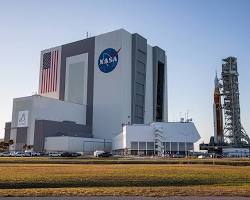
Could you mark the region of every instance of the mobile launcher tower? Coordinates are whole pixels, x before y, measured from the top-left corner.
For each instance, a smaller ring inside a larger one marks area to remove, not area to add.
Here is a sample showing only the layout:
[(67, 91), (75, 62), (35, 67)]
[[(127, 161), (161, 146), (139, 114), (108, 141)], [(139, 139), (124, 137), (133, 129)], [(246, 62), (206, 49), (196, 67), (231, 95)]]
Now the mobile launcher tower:
[[(223, 61), (222, 68), (221, 79), (215, 78), (214, 101), (214, 137), (211, 137), (209, 144), (200, 144), (200, 150), (206, 150), (213, 152), (222, 153), (223, 149), (250, 148), (250, 139), (243, 127), (241, 123), (240, 116), (239, 90), (237, 64), (237, 58), (233, 57), (229, 57), (222, 60)], [(223, 97), (224, 103), (222, 106), (221, 102), (221, 97)], [(223, 126), (223, 110), (224, 112), (224, 129)]]

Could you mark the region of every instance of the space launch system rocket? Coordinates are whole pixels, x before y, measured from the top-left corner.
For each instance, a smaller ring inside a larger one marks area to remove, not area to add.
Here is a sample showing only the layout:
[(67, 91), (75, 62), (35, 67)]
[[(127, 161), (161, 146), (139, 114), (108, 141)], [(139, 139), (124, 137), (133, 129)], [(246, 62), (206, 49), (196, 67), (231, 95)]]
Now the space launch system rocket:
[(214, 122), (214, 142), (218, 144), (222, 144), (224, 140), (223, 129), (223, 119), (222, 110), (221, 99), (221, 95), (219, 85), (219, 81), (216, 73), (215, 82), (214, 80), (215, 85), (214, 92), (214, 102), (213, 106)]

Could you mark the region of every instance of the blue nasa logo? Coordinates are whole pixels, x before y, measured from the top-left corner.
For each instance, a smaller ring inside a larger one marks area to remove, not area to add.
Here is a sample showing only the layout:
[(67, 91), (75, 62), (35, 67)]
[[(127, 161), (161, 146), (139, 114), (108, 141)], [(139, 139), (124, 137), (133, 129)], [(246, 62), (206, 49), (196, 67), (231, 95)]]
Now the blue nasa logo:
[(120, 48), (117, 52), (115, 49), (111, 48), (106, 48), (100, 55), (98, 61), (98, 65), (100, 70), (105, 73), (108, 73), (114, 70), (118, 63), (118, 54), (120, 50)]

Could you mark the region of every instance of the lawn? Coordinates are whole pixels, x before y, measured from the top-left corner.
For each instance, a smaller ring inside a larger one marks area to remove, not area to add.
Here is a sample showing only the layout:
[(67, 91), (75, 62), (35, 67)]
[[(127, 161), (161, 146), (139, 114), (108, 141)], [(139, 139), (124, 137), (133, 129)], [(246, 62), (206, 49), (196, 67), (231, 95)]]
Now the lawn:
[(0, 196), (56, 196), (79, 195), (132, 195), (155, 196), (184, 195), (219, 195), (250, 196), (250, 166), (205, 165), (195, 164), (197, 165), (165, 164), (47, 164), (31, 164), (9, 163), (0, 163)]
[(103, 159), (90, 157), (70, 158), (60, 158), (40, 157), (0, 157), (0, 164), (22, 163), (23, 164), (204, 164), (213, 165), (211, 164), (219, 165), (242, 166), (250, 166), (250, 158), (234, 158), (226, 159), (228, 158), (218, 159), (205, 159), (183, 158), (154, 158), (146, 157), (148, 158), (142, 157), (117, 157), (107, 158)]

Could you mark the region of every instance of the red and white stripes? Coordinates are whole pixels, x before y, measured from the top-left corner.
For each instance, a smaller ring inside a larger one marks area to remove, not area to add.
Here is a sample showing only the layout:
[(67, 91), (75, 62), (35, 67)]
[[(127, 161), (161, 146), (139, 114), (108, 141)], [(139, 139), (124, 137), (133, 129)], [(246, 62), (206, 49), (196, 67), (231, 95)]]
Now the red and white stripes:
[[(42, 66), (41, 77), (40, 92), (41, 94), (54, 92), (57, 90), (58, 74), (58, 67), (59, 61), (58, 63), (59, 54), (59, 50), (54, 50), (49, 53), (51, 53), (50, 66), (46, 67)], [(44, 54), (43, 55), (44, 57)]]

